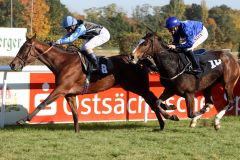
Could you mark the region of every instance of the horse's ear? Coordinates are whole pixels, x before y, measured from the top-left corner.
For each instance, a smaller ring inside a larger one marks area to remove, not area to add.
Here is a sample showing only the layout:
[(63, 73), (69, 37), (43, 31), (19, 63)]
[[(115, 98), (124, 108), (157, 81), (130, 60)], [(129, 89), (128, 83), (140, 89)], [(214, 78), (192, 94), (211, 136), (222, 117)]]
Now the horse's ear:
[(36, 33), (35, 33), (31, 39), (36, 39)]
[(29, 41), (33, 39), (36, 39), (36, 33), (31, 37), (28, 35), (26, 35), (26, 40)]
[(31, 38), (30, 39), (28, 35), (26, 35), (26, 39), (28, 42)]

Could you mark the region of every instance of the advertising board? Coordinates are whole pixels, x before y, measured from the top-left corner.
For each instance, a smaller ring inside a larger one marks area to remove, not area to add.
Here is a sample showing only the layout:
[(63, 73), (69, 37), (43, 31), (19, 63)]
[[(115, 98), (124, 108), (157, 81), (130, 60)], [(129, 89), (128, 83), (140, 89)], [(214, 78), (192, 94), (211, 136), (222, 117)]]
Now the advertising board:
[[(142, 97), (130, 92), (123, 90), (120, 86), (116, 86), (108, 90), (99, 93), (82, 95), (77, 96), (77, 105), (80, 122), (98, 122), (121, 121), (127, 121), (125, 120), (133, 121), (154, 120), (156, 119), (155, 114), (151, 110)], [(18, 120), (24, 117), (35, 109), (40, 102), (44, 100), (54, 88), (54, 77), (52, 73), (48, 72), (44, 73), (28, 72), (8, 72), (7, 77), (8, 84), (7, 85), (5, 120), (5, 124), (13, 124)], [(35, 124), (44, 123), (69, 123), (73, 121), (71, 111), (65, 99), (62, 97), (50, 104), (44, 109), (43, 109), (29, 122)], [(224, 95), (224, 91), (220, 84), (213, 88), (212, 97), (215, 107), (208, 111), (203, 116), (203, 118), (211, 118), (223, 108), (226, 104), (226, 96)], [(177, 108), (176, 110), (167, 112), (178, 115), (182, 120), (187, 118), (186, 106), (184, 98), (175, 95), (164, 102), (169, 105), (174, 104)], [(164, 87), (159, 83), (159, 74), (150, 74), (150, 88), (158, 98), (163, 91)], [(238, 115), (240, 111), (239, 98), (240, 96), (239, 89), (239, 81), (235, 90), (235, 96), (236, 106), (226, 114), (230, 115)], [(195, 105), (194, 111), (200, 110), (204, 105), (204, 98), (201, 93), (196, 93), (196, 97), (194, 101)], [(4, 77), (3, 71), (2, 73), (1, 71), (0, 78)]]
[(1, 28), (0, 26), (0, 56), (8, 56), (15, 57), (18, 52), (20, 48), (26, 40), (26, 36), (27, 30), (26, 28)]

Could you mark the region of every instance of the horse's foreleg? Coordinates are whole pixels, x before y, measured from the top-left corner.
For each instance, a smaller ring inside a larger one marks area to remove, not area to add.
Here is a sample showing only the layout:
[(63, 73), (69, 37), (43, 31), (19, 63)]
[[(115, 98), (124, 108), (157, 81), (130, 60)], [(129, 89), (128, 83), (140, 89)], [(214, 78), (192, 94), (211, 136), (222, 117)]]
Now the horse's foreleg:
[(170, 90), (165, 88), (162, 94), (160, 95), (158, 103), (159, 103), (159, 107), (163, 108), (165, 110), (174, 110), (178, 108), (174, 105), (168, 105), (163, 103), (163, 101), (167, 100), (168, 98), (174, 95), (174, 92)]
[(141, 94), (138, 95), (141, 95), (143, 97), (146, 102), (155, 113), (156, 116), (158, 120), (160, 128), (160, 130), (163, 130), (164, 128), (165, 123), (164, 122), (160, 114), (161, 113), (162, 115), (162, 112), (159, 112), (157, 109), (156, 104), (157, 98), (151, 91), (147, 92), (149, 93), (145, 92)]
[(74, 95), (70, 95), (65, 96), (65, 97), (71, 109), (73, 117), (74, 123), (75, 132), (79, 132), (78, 116), (76, 101), (76, 96)]
[(163, 114), (164, 118), (176, 121), (179, 121), (179, 117), (178, 119), (177, 115), (173, 115), (171, 116), (165, 111), (163, 110), (175, 110), (177, 107), (174, 105), (168, 105), (163, 103), (163, 101), (167, 100), (170, 97), (174, 95), (174, 94), (175, 93), (170, 90), (165, 88), (163, 92), (160, 96), (156, 103), (157, 103), (157, 107), (159, 111)]
[(49, 104), (56, 100), (59, 96), (63, 96), (64, 94), (57, 89), (53, 90), (49, 96), (37, 106), (35, 110), (30, 114), (29, 114), (24, 118), (18, 121), (17, 120), (17, 124), (23, 125), (21, 124), (23, 124), (27, 121), (30, 121), (40, 110), (44, 108)]
[(211, 98), (211, 90), (212, 86), (211, 86), (207, 88), (203, 91), (204, 98), (205, 96), (205, 104), (203, 108), (198, 111), (194, 113), (194, 117), (191, 122), (190, 126), (193, 127), (195, 127), (197, 123), (198, 119), (200, 119), (203, 114), (208, 111), (208, 109), (212, 108), (213, 106), (213, 102)]

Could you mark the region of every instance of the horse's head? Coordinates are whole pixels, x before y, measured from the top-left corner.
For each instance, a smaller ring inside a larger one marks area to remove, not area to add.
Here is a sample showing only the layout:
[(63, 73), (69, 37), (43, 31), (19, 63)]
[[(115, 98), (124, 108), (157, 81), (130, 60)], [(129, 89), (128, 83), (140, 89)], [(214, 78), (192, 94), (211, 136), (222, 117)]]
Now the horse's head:
[(35, 35), (31, 38), (26, 37), (26, 41), (25, 42), (21, 47), (19, 51), (16, 56), (10, 64), (11, 69), (15, 71), (21, 71), (23, 68), (24, 67), (32, 62), (36, 59), (37, 55), (35, 53), (34, 42), (36, 38), (36, 35)]
[(160, 38), (156, 33), (153, 32), (147, 33), (140, 41), (135, 49), (133, 50), (132, 55), (136, 61), (137, 58), (137, 60), (148, 57), (149, 56), (153, 57), (155, 53), (156, 53), (160, 52), (161, 46), (159, 44), (159, 38)]
[(21, 47), (19, 51), (16, 56), (10, 64), (11, 69), (15, 71), (21, 71), (23, 68), (24, 67), (29, 64), (36, 60), (41, 54), (44, 54), (36, 47), (38, 42), (36, 39), (36, 35), (34, 35), (34, 36), (30, 38), (26, 37), (26, 41)]

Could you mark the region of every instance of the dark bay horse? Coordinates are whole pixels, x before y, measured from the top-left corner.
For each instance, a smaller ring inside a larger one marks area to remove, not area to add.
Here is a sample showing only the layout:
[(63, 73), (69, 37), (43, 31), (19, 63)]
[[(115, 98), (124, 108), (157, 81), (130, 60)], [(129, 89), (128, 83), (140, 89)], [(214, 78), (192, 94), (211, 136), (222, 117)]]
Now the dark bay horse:
[[(190, 124), (190, 127), (195, 127), (198, 119), (206, 112), (207, 108), (211, 108), (213, 106), (213, 102), (211, 98), (211, 89), (215, 84), (220, 82), (224, 87), (227, 99), (227, 103), (226, 107), (217, 114), (214, 121), (214, 126), (216, 130), (220, 128), (220, 120), (229, 109), (234, 106), (235, 102), (233, 98), (233, 91), (236, 84), (238, 80), (240, 72), (239, 65), (237, 61), (230, 53), (226, 53), (222, 51), (210, 51), (205, 54), (208, 56), (214, 57), (214, 60), (207, 59), (206, 63), (210, 66), (207, 72), (200, 77), (199, 79), (189, 72), (187, 74), (185, 71), (185, 65), (183, 65), (182, 60), (177, 51), (169, 50), (166, 44), (160, 36), (153, 32), (154, 33), (147, 33), (139, 43), (137, 47), (134, 49), (133, 54), (134, 59), (140, 59), (148, 56), (152, 57), (159, 71), (160, 75), (160, 80), (165, 89), (158, 99), (162, 102), (166, 100), (170, 97), (176, 94), (185, 98), (187, 109), (187, 113), (189, 118), (193, 118)], [(205, 98), (205, 106), (199, 111), (194, 113), (193, 109), (194, 107), (194, 101), (195, 93), (201, 91), (202, 91)]]
[(161, 114), (167, 119), (177, 119), (177, 117), (168, 115), (163, 109), (158, 106), (158, 99), (149, 89), (149, 80), (147, 70), (143, 67), (139, 65), (134, 64), (129, 60), (128, 56), (113, 56), (109, 58), (114, 66), (113, 71), (109, 74), (104, 76), (98, 75), (93, 75), (91, 76), (89, 85), (86, 91), (86, 81), (87, 75), (84, 71), (82, 62), (80, 56), (77, 54), (70, 54), (69, 52), (60, 49), (56, 47), (50, 47), (48, 44), (38, 41), (34, 35), (32, 38), (27, 38), (27, 40), (20, 49), (16, 56), (10, 64), (11, 69), (15, 71), (21, 71), (23, 67), (29, 64), (37, 59), (43, 63), (52, 71), (55, 76), (55, 88), (45, 100), (39, 104), (35, 110), (24, 118), (16, 122), (19, 124), (23, 124), (27, 121), (29, 121), (41, 110), (61, 96), (65, 97), (71, 109), (73, 117), (74, 122), (75, 132), (79, 132), (78, 118), (78, 114), (76, 104), (76, 96), (80, 94), (86, 94), (95, 93), (106, 90), (116, 85), (120, 85), (124, 89), (130, 91), (143, 97), (148, 104), (155, 113), (160, 125), (161, 131), (164, 127), (164, 122), (161, 116)]

